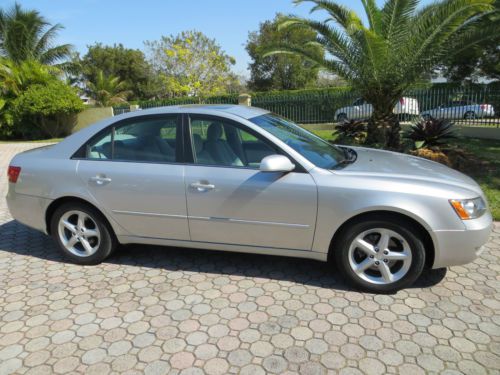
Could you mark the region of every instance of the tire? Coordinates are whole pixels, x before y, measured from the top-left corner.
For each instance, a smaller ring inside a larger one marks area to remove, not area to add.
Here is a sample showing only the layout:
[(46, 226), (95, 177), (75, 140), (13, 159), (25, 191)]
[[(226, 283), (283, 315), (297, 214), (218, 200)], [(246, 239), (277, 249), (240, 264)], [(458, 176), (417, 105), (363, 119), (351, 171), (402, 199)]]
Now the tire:
[[(333, 249), (335, 262), (343, 275), (353, 284), (360, 289), (376, 293), (391, 293), (411, 285), (421, 274), (425, 265), (425, 248), (421, 239), (409, 225), (391, 220), (379, 219), (372, 219), (355, 223), (341, 234)], [(389, 246), (385, 246), (379, 242), (389, 237)], [(392, 276), (388, 276), (387, 269)], [(356, 267), (359, 271), (355, 272)]]
[(100, 212), (88, 205), (78, 202), (70, 202), (62, 205), (56, 209), (51, 219), (51, 233), (53, 238), (66, 258), (74, 263), (84, 265), (93, 265), (101, 263), (115, 250), (117, 243), (111, 228)]
[(464, 114), (464, 119), (476, 119), (476, 115), (475, 112), (471, 111), (469, 111)]
[(347, 121), (348, 119), (347, 115), (345, 113), (341, 113), (337, 115), (337, 122), (341, 123), (342, 122)]
[(422, 118), (426, 121), (428, 121), (432, 119), (432, 118), (429, 114), (426, 114), (422, 115)]

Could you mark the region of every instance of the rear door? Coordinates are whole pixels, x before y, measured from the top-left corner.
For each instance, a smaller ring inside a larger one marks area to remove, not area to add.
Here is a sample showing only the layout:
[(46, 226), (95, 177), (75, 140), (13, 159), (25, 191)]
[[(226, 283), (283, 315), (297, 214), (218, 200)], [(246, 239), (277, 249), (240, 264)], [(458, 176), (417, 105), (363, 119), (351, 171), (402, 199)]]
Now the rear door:
[(106, 129), (89, 141), (79, 152), (80, 161), (77, 168), (77, 172), (87, 190), (99, 204), (99, 208), (115, 219), (130, 235), (168, 239), (189, 240), (184, 183), (184, 165), (180, 163), (182, 156), (182, 135), (181, 116), (175, 115), (143, 116), (115, 124)]
[(191, 155), (192, 162), (186, 164), (185, 177), (190, 234), (193, 241), (302, 250), (311, 250), (315, 226), (317, 206), (317, 189), (313, 178), (298, 166), (296, 170), (289, 173), (261, 172), (258, 168), (263, 157), (281, 152), (276, 147), (241, 124), (224, 119), (210, 116), (192, 115), (190, 119), (190, 135), (187, 140), (189, 150), (193, 150)]

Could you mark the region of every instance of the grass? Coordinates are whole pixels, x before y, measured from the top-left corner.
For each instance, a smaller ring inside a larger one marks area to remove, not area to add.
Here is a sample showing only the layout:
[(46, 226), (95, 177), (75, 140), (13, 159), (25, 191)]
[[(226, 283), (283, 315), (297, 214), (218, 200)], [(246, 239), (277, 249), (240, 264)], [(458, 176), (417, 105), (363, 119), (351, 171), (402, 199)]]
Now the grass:
[[(500, 220), (500, 140), (471, 138), (457, 138), (450, 142), (453, 146), (461, 147), (463, 150), (475, 155), (479, 159), (488, 163), (488, 168), (480, 167), (466, 173), (471, 177), (478, 182), (487, 197), (494, 220)], [(327, 140), (332, 141), (336, 139), (336, 136), (332, 134), (333, 130), (313, 130), (315, 134)]]

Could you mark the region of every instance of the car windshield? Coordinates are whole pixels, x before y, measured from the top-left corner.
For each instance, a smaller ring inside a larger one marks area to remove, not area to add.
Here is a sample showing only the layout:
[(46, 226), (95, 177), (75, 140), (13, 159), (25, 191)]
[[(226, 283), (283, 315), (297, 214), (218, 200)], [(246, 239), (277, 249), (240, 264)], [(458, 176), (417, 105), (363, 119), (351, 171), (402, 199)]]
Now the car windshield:
[(254, 117), (249, 120), (278, 138), (303, 156), (315, 165), (322, 168), (329, 169), (333, 168), (339, 164), (345, 162), (346, 156), (345, 152), (340, 148), (329, 143), (294, 123), (276, 115), (270, 114)]

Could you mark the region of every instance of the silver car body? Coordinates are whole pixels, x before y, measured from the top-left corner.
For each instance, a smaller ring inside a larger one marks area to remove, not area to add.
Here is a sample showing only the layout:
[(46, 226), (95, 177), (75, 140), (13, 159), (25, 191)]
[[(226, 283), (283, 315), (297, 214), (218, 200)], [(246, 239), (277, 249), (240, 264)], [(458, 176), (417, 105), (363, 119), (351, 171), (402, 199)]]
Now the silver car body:
[[(467, 263), (476, 258), (490, 234), (492, 221), (489, 211), (476, 219), (462, 221), (450, 206), (449, 199), (485, 198), (480, 188), (472, 179), (443, 165), (409, 155), (357, 147), (358, 160), (340, 169), (328, 170), (319, 168), (279, 139), (248, 120), (269, 112), (251, 107), (221, 105), (166, 107), (134, 112), (107, 119), (73, 134), (58, 144), (18, 154), (10, 164), (23, 167), (17, 183), (10, 183), (7, 200), (13, 218), (48, 234), (47, 210), (62, 199), (77, 198), (96, 206), (109, 221), (120, 243), (139, 243), (291, 256), (327, 260), (332, 238), (343, 224), (360, 215), (371, 212), (391, 212), (406, 216), (429, 233), (434, 253), (431, 265), (436, 268)], [(82, 160), (71, 157), (93, 135), (120, 120), (133, 117), (168, 113), (212, 115), (232, 120), (259, 133), (285, 152), (302, 167), (303, 172), (277, 173), (261, 171), (257, 169), (158, 163)], [(197, 188), (200, 181), (211, 186), (210, 192)]]
[(453, 119), (474, 118), (495, 117), (494, 107), (489, 104), (472, 104), (461, 101), (445, 104), (435, 108), (424, 111), (420, 114), (424, 117), (431, 117), (437, 119)]

